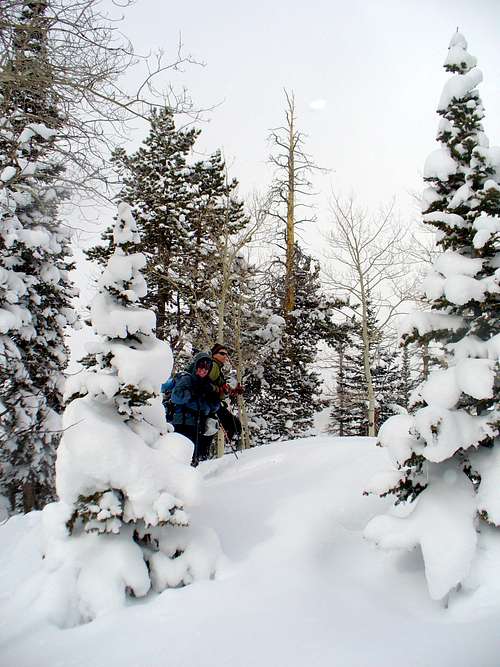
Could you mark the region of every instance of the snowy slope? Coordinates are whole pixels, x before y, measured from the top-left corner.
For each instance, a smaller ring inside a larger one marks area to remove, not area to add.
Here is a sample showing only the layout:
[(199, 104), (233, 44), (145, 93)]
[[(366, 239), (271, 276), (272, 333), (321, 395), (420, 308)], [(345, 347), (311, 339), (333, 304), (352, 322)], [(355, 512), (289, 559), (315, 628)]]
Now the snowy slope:
[(421, 556), (417, 553), (381, 552), (361, 537), (368, 519), (384, 510), (389, 501), (361, 495), (373, 474), (387, 466), (384, 452), (371, 439), (318, 437), (263, 447), (199, 466), (206, 482), (203, 503), (191, 512), (196, 523), (212, 526), (218, 532), (226, 556), (216, 580), (201, 582), (129, 604), (127, 608), (77, 628), (62, 630), (50, 626), (39, 617), (33, 597), (41, 567), (38, 514), (14, 518), (0, 529), (0, 666), (5, 667), (209, 667), (278, 667), (282, 666), (395, 667), (497, 667), (500, 663), (500, 601), (493, 607), (490, 597), (485, 607), (463, 605), (446, 609), (428, 597)]

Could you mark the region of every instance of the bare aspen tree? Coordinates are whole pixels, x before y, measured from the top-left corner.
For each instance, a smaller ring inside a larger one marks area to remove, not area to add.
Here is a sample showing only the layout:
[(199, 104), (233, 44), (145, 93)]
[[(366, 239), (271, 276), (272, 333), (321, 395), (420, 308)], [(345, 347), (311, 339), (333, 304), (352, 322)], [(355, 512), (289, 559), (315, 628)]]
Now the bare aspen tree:
[[(176, 89), (164, 79), (167, 74), (175, 72), (194, 59), (182, 54), (182, 43), (175, 44), (173, 57), (169, 60), (161, 50), (152, 56), (139, 54), (120, 30), (122, 17), (105, 12), (99, 0), (3, 0), (0, 4), (0, 85), (4, 90), (10, 87), (30, 89), (35, 96), (38, 90), (50, 88), (53, 108), (57, 109), (62, 121), (53, 149), (56, 159), (65, 165), (60, 179), (74, 193), (107, 198), (113, 178), (109, 166), (109, 155), (118, 144), (128, 138), (130, 122), (139, 119), (148, 120), (152, 108), (168, 107), (177, 112), (193, 112), (193, 106), (185, 88)], [(22, 51), (16, 50), (16, 38), (23, 27), (21, 16), (27, 6), (42, 10), (46, 38), (43, 57), (38, 62), (31, 60), (29, 68), (21, 66)], [(144, 74), (132, 91), (125, 86), (123, 76), (134, 67), (142, 68)], [(133, 0), (125, 0), (112, 8), (121, 12), (133, 4)], [(45, 123), (48, 118), (35, 116), (31, 120), (35, 123)]]
[(330, 284), (347, 295), (356, 317), (360, 318), (363, 344), (363, 364), (366, 386), (367, 411), (369, 428), (368, 435), (374, 436), (376, 431), (375, 414), (375, 398), (371, 368), (371, 355), (372, 343), (370, 339), (368, 321), (368, 304), (370, 299), (374, 302), (381, 315), (380, 328), (383, 329), (397, 312), (398, 308), (409, 296), (404, 288), (407, 269), (403, 262), (405, 256), (403, 247), (407, 230), (395, 222), (392, 207), (373, 216), (366, 211), (356, 206), (353, 197), (344, 201), (333, 195), (331, 209), (332, 217), (331, 228), (328, 234), (329, 247), (328, 254), (330, 265), (326, 271), (327, 277)]
[[(223, 227), (217, 238), (218, 252), (220, 260), (219, 274), (220, 278), (217, 284), (217, 293), (212, 296), (217, 302), (217, 342), (225, 343), (228, 330), (230, 330), (230, 343), (234, 349), (234, 362), (238, 384), (242, 384), (248, 360), (242, 345), (243, 282), (247, 279), (247, 263), (241, 255), (251, 247), (261, 242), (267, 225), (267, 211), (269, 204), (269, 197), (260, 197), (255, 194), (248, 213), (247, 225), (236, 234), (230, 234), (229, 217), (232, 209), (228, 190)], [(237, 398), (238, 411), (242, 427), (240, 442), (241, 449), (250, 448), (250, 439), (246, 406), (243, 395), (239, 394)], [(219, 438), (217, 451), (220, 456), (223, 452), (222, 443)]]

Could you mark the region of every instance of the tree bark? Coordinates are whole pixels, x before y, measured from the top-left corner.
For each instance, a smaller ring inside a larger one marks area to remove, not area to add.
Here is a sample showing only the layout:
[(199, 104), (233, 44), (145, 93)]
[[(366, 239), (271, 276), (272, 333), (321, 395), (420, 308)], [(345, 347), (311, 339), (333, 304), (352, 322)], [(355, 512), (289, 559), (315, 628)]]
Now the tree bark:
[(287, 195), (286, 260), (285, 291), (284, 316), (287, 318), (288, 314), (294, 310), (296, 298), (294, 274), (295, 270), (295, 263), (294, 259), (295, 249), (295, 142), (294, 113), (295, 115), (294, 103), (294, 98), (288, 100), (289, 105), (288, 116), (288, 148), (287, 173), (288, 177), (287, 182)]
[(375, 400), (371, 370), (370, 347), (371, 342), (368, 329), (367, 300), (367, 296), (362, 275), (360, 275), (361, 281), (360, 287), (361, 291), (362, 311), (362, 328), (363, 350), (363, 360), (366, 385), (367, 406), (368, 428), (368, 436), (373, 438), (376, 434), (375, 415)]

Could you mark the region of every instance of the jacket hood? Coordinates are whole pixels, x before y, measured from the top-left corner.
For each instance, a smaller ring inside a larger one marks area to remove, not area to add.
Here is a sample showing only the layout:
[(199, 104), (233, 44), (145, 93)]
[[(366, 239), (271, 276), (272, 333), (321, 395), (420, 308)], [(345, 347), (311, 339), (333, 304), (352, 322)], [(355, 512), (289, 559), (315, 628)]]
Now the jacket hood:
[(196, 377), (196, 370), (202, 360), (203, 361), (208, 362), (209, 368), (209, 372), (211, 369), (213, 364), (213, 360), (209, 354), (205, 352), (200, 352), (195, 356), (188, 369), (192, 376)]

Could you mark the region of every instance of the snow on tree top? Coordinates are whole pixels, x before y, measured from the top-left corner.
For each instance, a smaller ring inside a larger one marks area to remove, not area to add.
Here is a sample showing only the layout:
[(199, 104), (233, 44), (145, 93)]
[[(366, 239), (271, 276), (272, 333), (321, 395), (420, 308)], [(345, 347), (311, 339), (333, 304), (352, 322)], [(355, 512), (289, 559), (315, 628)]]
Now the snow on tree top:
[(113, 237), (115, 245), (122, 245), (126, 243), (131, 243), (138, 244), (140, 241), (136, 223), (132, 214), (130, 205), (124, 202), (120, 202), (118, 205), (118, 219), (113, 232)]
[(467, 50), (468, 44), (463, 34), (457, 30), (452, 36), (449, 44), (449, 48), (457, 47), (461, 47), (463, 50)]
[(459, 68), (463, 71), (466, 72), (475, 67), (478, 60), (467, 52), (467, 43), (464, 37), (461, 33), (456, 32), (451, 39), (447, 56), (444, 63), (444, 67), (448, 69)]
[(119, 380), (126, 385), (137, 385), (142, 391), (156, 392), (164, 379), (170, 375), (173, 364), (171, 349), (167, 342), (152, 337), (141, 337), (141, 347), (136, 349), (124, 343), (116, 342), (110, 343), (109, 348), (113, 356), (111, 365), (116, 368)]
[(464, 98), (468, 95), (472, 95), (473, 91), (482, 81), (483, 77), (482, 72), (476, 68), (465, 74), (456, 74), (445, 83), (438, 105), (438, 111), (442, 111), (446, 109), (453, 99), (460, 99)]
[(128, 286), (127, 293), (133, 292), (134, 296), (128, 300), (134, 301), (145, 296), (147, 292), (147, 287), (144, 278), (140, 272), (146, 266), (146, 260), (143, 254), (137, 253), (130, 255), (120, 254), (118, 249), (110, 258), (99, 282), (99, 287), (107, 287), (116, 286), (116, 283), (127, 283)]

